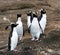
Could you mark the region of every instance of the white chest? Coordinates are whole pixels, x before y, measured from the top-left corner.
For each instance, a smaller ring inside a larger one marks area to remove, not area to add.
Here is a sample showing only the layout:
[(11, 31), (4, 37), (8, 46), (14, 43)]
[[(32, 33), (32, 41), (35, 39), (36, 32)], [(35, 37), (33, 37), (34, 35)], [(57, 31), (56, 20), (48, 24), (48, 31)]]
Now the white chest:
[(31, 25), (34, 26), (39, 26), (37, 18), (34, 18)]
[(31, 31), (34, 32), (38, 32), (40, 29), (37, 18), (34, 18), (31, 25)]
[(28, 29), (31, 24), (30, 18), (32, 17), (28, 16), (27, 17), (27, 21)]
[(16, 48), (18, 41), (18, 35), (16, 31), (13, 31), (11, 39), (11, 50), (14, 50)]
[(44, 32), (46, 25), (47, 19), (46, 18), (46, 14), (44, 15), (43, 16), (40, 21), (41, 22), (39, 22)]

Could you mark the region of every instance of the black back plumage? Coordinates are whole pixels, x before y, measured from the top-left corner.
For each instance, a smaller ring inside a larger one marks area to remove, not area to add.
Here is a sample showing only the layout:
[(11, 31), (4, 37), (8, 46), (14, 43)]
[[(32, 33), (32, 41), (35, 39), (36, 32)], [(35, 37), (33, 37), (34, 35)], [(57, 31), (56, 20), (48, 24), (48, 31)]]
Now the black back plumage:
[(38, 23), (41, 19), (42, 17), (42, 13), (41, 16), (38, 17)]
[(33, 14), (31, 12), (31, 17), (30, 22), (32, 23), (33, 18)]
[(8, 52), (11, 48), (11, 43), (12, 31), (11, 31), (9, 35), (8, 42)]
[[(30, 16), (30, 23), (32, 23), (33, 18), (32, 13), (32, 11), (28, 11), (27, 14), (27, 16)], [(30, 26), (32, 25), (30, 25), (28, 29), (28, 33), (30, 33)]]

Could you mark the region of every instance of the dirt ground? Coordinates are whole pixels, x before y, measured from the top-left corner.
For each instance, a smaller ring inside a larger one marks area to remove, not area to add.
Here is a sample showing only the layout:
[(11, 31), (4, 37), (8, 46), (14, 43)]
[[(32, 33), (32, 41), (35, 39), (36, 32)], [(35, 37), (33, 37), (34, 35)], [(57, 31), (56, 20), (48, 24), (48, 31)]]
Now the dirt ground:
[[(8, 55), (18, 55), (16, 54), (21, 55), (29, 55), (30, 54), (31, 55), (60, 55), (60, 9), (57, 8), (60, 7), (60, 6), (58, 6), (59, 4), (57, 1), (58, 0), (50, 0), (52, 1), (48, 0), (30, 0), (32, 1), (26, 0), (9, 0), (11, 1), (8, 0), (4, 1), (6, 0), (1, 0), (0, 3), (0, 54), (3, 55), (7, 54)], [(38, 11), (40, 9), (42, 8), (46, 9), (47, 19), (47, 25), (45, 30), (46, 38), (42, 38), (41, 40), (37, 41), (31, 41), (30, 38), (31, 40), (31, 35), (28, 33), (27, 28), (26, 20), (27, 16), (26, 14), (27, 10)], [(18, 51), (14, 52), (7, 52), (7, 46), (9, 34), (10, 30), (5, 30), (5, 27), (11, 23), (8, 22), (3, 20), (4, 15), (5, 16), (9, 19), (12, 21), (10, 22), (16, 22), (17, 18), (16, 14), (17, 14), (20, 13), (22, 14), (22, 20), (25, 32), (25, 37), (24, 35), (22, 41), (19, 41), (18, 45), (16, 49)], [(57, 2), (58, 5), (56, 5), (56, 1)], [(24, 54), (26, 53), (30, 53), (28, 54)]]

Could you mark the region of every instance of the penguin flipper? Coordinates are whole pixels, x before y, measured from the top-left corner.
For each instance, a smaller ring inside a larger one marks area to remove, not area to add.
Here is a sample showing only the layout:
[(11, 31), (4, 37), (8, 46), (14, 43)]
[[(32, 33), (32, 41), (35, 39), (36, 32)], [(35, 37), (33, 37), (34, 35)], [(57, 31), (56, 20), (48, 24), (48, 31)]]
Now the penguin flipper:
[(40, 15), (38, 18), (38, 21), (39, 23), (42, 17)]

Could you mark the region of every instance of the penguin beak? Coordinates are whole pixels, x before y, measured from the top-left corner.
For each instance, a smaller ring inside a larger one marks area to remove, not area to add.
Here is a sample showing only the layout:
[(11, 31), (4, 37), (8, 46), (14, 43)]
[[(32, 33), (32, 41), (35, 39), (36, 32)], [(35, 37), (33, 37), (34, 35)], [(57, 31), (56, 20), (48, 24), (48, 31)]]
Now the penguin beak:
[(5, 27), (5, 30), (10, 29), (11, 29), (11, 25), (9, 25)]

